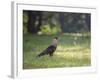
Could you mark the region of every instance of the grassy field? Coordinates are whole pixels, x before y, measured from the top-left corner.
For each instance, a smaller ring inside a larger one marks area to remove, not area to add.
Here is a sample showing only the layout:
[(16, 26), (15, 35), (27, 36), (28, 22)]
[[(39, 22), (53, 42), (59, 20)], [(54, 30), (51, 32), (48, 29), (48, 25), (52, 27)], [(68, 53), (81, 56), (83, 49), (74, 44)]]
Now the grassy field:
[(26, 69), (44, 68), (48, 68), (63, 67), (73, 67), (86, 66), (90, 66), (91, 64), (91, 60), (90, 45), (91, 41), (90, 43), (90, 34), (88, 33), (82, 34), (76, 33), (78, 34), (74, 33), (65, 33), (67, 34), (60, 35), (59, 38), (59, 42), (56, 52), (55, 52), (53, 57), (49, 57), (48, 55), (38, 58), (36, 58), (36, 56), (51, 44), (52, 40), (55, 35), (40, 35), (24, 34), (23, 37), (23, 68)]

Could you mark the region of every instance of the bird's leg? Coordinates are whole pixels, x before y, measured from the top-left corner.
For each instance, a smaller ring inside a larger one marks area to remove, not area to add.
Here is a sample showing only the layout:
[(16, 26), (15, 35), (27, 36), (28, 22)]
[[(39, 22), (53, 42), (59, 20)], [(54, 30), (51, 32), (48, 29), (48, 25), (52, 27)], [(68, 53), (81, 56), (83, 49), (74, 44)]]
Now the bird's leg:
[(53, 55), (53, 53), (50, 53), (49, 56), (52, 57)]

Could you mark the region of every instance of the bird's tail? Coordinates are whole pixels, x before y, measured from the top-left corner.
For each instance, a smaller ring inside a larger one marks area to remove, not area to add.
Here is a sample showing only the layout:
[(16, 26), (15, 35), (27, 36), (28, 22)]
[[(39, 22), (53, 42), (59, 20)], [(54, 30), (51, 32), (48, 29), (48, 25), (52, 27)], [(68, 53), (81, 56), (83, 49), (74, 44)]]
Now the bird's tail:
[(40, 57), (46, 54), (43, 52), (41, 53), (35, 57)]

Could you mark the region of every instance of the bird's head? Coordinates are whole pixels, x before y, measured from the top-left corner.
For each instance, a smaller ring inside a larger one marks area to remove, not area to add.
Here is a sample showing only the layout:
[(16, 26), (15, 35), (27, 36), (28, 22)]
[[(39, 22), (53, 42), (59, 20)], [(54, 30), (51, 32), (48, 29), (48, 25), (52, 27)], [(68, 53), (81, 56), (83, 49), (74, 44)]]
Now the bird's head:
[(54, 37), (53, 42), (52, 44), (56, 46), (57, 46), (58, 42), (59, 42), (58, 37)]
[(54, 37), (54, 39), (58, 40), (58, 37)]

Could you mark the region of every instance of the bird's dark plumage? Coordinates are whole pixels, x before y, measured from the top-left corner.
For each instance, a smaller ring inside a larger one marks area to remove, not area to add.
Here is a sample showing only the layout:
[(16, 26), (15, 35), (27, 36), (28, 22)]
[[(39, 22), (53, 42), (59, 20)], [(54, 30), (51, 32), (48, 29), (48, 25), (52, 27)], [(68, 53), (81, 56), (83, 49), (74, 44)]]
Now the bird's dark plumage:
[(50, 46), (38, 55), (38, 57), (45, 56), (43, 55), (48, 55), (53, 56), (53, 53), (56, 49), (56, 47), (52, 45)]
[(37, 57), (40, 57), (46, 55), (53, 56), (53, 54), (55, 51), (57, 47), (57, 45), (58, 41), (57, 43), (58, 39), (56, 36), (53, 41), (53, 44), (51, 45), (38, 55)]

